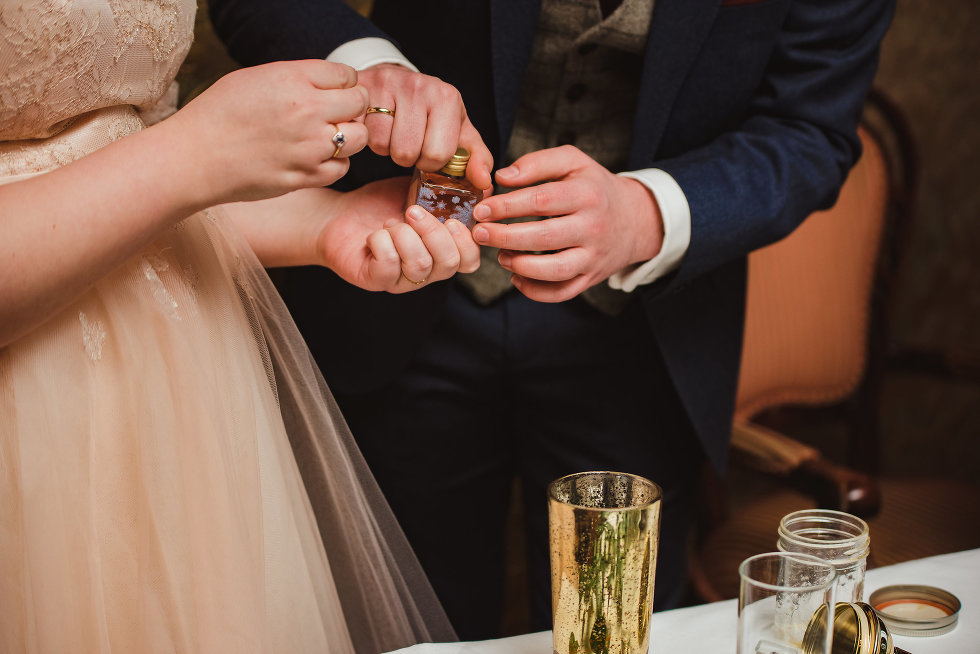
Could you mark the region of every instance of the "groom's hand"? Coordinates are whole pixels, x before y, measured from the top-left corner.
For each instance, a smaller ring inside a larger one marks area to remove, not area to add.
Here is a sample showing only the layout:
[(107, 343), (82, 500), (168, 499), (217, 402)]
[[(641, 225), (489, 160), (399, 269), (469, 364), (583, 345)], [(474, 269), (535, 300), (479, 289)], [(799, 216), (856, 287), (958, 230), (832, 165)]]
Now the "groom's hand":
[[(479, 222), (472, 230), (477, 243), (501, 249), (498, 258), (502, 267), (512, 272), (512, 282), (526, 297), (543, 302), (559, 302), (569, 299), (631, 265), (649, 260), (659, 252), (663, 241), (663, 221), (657, 202), (647, 188), (636, 180), (614, 174), (572, 145), (528, 153), (509, 167), (497, 171), (497, 179), (502, 186), (518, 189), (485, 199), (474, 208), (474, 218)], [(497, 221), (524, 216), (546, 217), (538, 221), (502, 224)]]
[(394, 162), (405, 167), (417, 166), (426, 171), (436, 171), (450, 160), (459, 145), (471, 153), (466, 177), (481, 190), (491, 187), (492, 156), (479, 134), (469, 120), (461, 97), (456, 88), (435, 77), (422, 74), (396, 64), (379, 64), (358, 72), (358, 82), (369, 90), (369, 107), (381, 107), (394, 113), (375, 112), (365, 115), (364, 123), (368, 130), (368, 146), (377, 154), (391, 157)]

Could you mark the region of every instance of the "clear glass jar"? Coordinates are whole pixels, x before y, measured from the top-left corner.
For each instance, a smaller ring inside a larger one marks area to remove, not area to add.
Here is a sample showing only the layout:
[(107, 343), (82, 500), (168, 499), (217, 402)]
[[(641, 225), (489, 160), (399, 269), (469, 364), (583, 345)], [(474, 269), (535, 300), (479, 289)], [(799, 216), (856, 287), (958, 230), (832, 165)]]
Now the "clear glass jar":
[(839, 511), (813, 509), (793, 512), (783, 517), (778, 528), (777, 548), (781, 551), (803, 553), (818, 557), (833, 564), (837, 570), (836, 600), (846, 602), (863, 602), (864, 580), (870, 548), (870, 535), (867, 523), (858, 517)]

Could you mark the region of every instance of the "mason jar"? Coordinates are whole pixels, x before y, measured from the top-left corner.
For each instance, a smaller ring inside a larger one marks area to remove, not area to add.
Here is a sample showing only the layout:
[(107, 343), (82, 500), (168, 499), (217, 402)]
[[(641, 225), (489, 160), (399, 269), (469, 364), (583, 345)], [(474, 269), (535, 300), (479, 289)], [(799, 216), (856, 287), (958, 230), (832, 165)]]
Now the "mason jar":
[(781, 551), (809, 554), (832, 563), (837, 571), (836, 601), (849, 602), (863, 602), (864, 580), (870, 548), (870, 537), (868, 525), (864, 520), (850, 514), (838, 511), (818, 509), (807, 509), (788, 514), (781, 519), (778, 530), (777, 548)]

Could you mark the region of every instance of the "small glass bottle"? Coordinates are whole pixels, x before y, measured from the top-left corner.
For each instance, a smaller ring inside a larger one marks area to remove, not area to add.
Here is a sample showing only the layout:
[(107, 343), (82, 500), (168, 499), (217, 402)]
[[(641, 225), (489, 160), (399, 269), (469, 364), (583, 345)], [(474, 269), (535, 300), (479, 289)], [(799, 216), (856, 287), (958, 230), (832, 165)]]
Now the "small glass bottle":
[(473, 224), (472, 212), (475, 205), (482, 200), (484, 194), (464, 177), (470, 154), (465, 148), (458, 148), (450, 161), (437, 172), (426, 172), (416, 168), (413, 174), (408, 197), (408, 205), (417, 204), (431, 213), (442, 222), (450, 218), (456, 218), (468, 228)]

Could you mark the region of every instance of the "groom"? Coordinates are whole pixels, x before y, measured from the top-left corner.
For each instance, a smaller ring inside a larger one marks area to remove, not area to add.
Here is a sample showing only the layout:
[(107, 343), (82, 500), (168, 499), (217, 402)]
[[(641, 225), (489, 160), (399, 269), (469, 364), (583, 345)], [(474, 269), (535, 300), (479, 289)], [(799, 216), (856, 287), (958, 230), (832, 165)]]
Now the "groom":
[[(528, 545), (533, 629), (551, 628), (545, 486), (557, 476), (585, 469), (614, 469), (648, 476), (666, 491), (654, 602), (659, 609), (676, 605), (683, 587), (685, 542), (701, 461), (724, 467), (739, 364), (747, 253), (785, 236), (813, 211), (830, 205), (860, 149), (855, 130), (895, 0), (511, 0), (431, 1), (376, 0), (370, 22), (337, 0), (211, 0), (212, 20), (235, 58), (247, 65), (277, 59), (328, 57), (357, 66), (374, 105), (390, 111), (367, 115), (372, 149), (402, 164), (438, 168), (426, 145), (448, 130), (476, 152), (471, 177), (484, 180), (486, 163), (469, 127), (481, 133), (498, 164), (499, 193), (479, 205), (473, 239), (485, 246), (486, 260), (478, 273), (403, 296), (374, 295), (349, 287), (324, 270), (290, 270), (283, 293), (339, 401), (350, 426), (462, 638), (473, 639), (496, 636), (501, 611), (506, 503), (514, 476), (521, 478)], [(348, 184), (407, 173), (380, 157), (355, 157)], [(460, 111), (444, 83), (459, 89), (466, 113)]]

